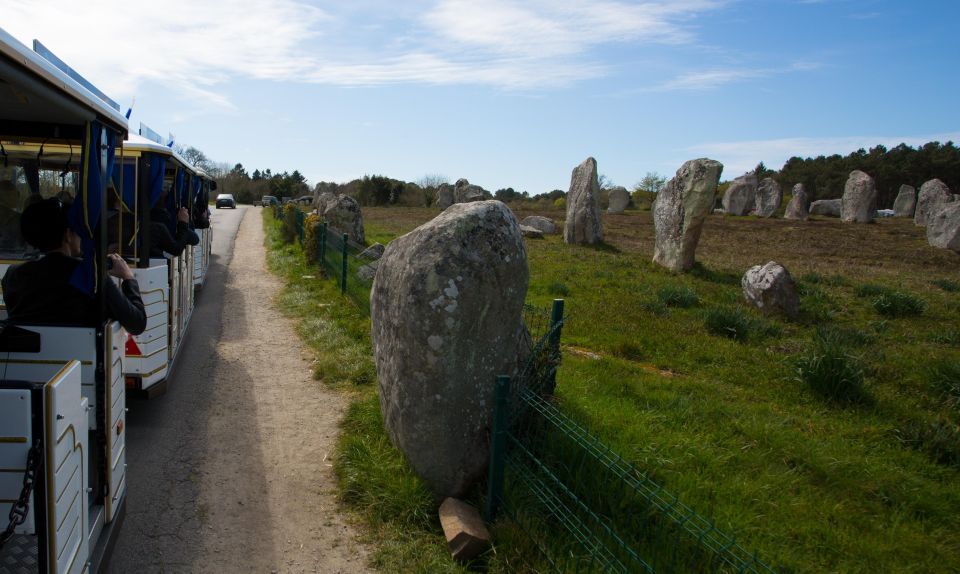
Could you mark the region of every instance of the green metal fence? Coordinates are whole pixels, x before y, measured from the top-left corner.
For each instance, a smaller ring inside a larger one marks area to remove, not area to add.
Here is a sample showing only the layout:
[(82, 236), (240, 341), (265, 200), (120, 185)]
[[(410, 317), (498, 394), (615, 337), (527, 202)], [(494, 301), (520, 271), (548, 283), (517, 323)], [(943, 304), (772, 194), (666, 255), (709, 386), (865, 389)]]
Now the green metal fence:
[(348, 235), (335, 230), (326, 223), (321, 223), (317, 239), (319, 243), (319, 263), (325, 274), (337, 281), (342, 293), (348, 296), (363, 310), (369, 315), (370, 309), (370, 292), (376, 264), (373, 259), (359, 256), (368, 248), (350, 239)]
[[(551, 399), (560, 358), (559, 343), (563, 324), (562, 301), (556, 301), (546, 334), (532, 328), (536, 345), (517, 378), (497, 377), (486, 510), (488, 522), (503, 517), (511, 521), (542, 554), (546, 562), (559, 572), (769, 572), (773, 570), (739, 545), (734, 538), (719, 529), (605, 445), (599, 439), (556, 408)], [(533, 324), (542, 326), (544, 313)]]

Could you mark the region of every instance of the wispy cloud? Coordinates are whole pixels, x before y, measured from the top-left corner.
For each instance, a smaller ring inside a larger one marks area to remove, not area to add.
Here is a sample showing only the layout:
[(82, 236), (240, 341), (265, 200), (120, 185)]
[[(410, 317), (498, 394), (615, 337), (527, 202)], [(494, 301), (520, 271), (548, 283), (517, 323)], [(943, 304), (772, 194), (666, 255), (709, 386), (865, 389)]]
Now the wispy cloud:
[[(613, 0), (424, 0), (398, 4), (370, 1), (349, 5), (334, 3), (322, 7), (300, 0), (167, 0), (161, 10), (118, 0), (91, 0), (87, 2), (24, 0), (4, 3), (3, 28), (26, 42), (36, 36), (116, 98), (128, 98), (145, 81), (164, 82), (189, 99), (217, 108), (230, 108), (229, 100), (217, 92), (217, 85), (238, 78), (360, 86), (407, 83), (488, 85), (511, 89), (566, 85), (604, 75), (611, 71), (592, 52), (599, 46), (626, 42), (676, 44), (695, 41), (691, 20), (724, 4), (724, 0), (652, 0), (639, 3)], [(89, 34), (90, 30), (104, 31), (102, 36)]]
[(791, 157), (812, 157), (837, 154), (846, 155), (860, 148), (869, 149), (879, 144), (891, 148), (903, 143), (914, 147), (933, 141), (944, 143), (948, 141), (960, 142), (960, 131), (942, 133), (900, 136), (857, 136), (811, 138), (805, 137), (704, 143), (689, 147), (683, 152), (699, 156), (707, 156), (722, 162), (724, 166), (724, 177), (732, 178), (753, 169), (761, 160), (772, 169), (778, 169)]
[(715, 89), (728, 84), (748, 80), (769, 77), (794, 72), (815, 70), (820, 66), (816, 63), (810, 62), (798, 62), (786, 67), (776, 68), (725, 68), (688, 72), (649, 88), (648, 91), (701, 91)]

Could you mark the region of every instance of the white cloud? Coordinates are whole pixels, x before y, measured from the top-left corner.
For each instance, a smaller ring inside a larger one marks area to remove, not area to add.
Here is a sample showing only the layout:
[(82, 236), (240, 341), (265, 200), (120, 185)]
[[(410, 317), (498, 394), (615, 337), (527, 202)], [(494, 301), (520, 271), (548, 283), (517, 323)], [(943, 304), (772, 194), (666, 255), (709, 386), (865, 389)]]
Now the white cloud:
[(935, 134), (903, 136), (856, 136), (813, 138), (806, 137), (707, 143), (699, 144), (686, 149), (685, 152), (701, 157), (706, 156), (724, 163), (724, 179), (731, 179), (753, 169), (761, 161), (772, 169), (780, 169), (788, 159), (795, 156), (803, 158), (837, 154), (846, 155), (861, 148), (869, 149), (879, 144), (883, 145), (889, 149), (903, 143), (914, 147), (933, 141), (944, 143), (948, 141), (960, 142), (960, 131)]
[(0, 1), (4, 29), (28, 45), (35, 36), (68, 63), (114, 98), (128, 98), (141, 82), (149, 80), (171, 84), (190, 97), (222, 106), (228, 102), (212, 88), (228, 77), (243, 76), (261, 79), (289, 79), (309, 68), (312, 62), (302, 54), (300, 44), (314, 35), (314, 28), (327, 17), (321, 10), (295, 0), (221, 0), (206, 2), (168, 0), (160, 7), (113, 0), (91, 0), (84, 2), (57, 0), (48, 2)]
[(362, 86), (406, 83), (490, 85), (509, 89), (565, 85), (607, 74), (610, 69), (591, 58), (591, 50), (602, 45), (621, 42), (683, 43), (694, 40), (687, 21), (699, 14), (722, 6), (722, 0), (660, 0), (635, 3), (612, 0), (441, 0), (397, 5), (370, 0), (361, 4), (336, 4), (321, 9), (303, 0), (168, 0), (161, 8), (120, 0), (50, 1), (0, 0), (4, 28), (27, 44), (35, 36), (116, 100), (128, 100), (145, 80), (166, 83), (192, 101), (207, 106), (230, 108), (231, 102), (216, 90), (226, 79), (239, 78)]

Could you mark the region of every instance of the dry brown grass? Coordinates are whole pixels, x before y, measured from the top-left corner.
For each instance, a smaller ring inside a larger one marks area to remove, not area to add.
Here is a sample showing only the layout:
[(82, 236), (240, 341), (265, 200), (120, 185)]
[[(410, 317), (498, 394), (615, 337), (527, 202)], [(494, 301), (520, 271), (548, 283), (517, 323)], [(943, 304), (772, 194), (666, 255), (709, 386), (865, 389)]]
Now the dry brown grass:
[[(960, 276), (960, 254), (928, 246), (924, 228), (915, 226), (909, 218), (886, 218), (867, 225), (843, 223), (838, 219), (817, 217), (805, 222), (780, 219), (710, 215), (707, 219), (697, 251), (697, 260), (709, 269), (741, 275), (748, 267), (774, 260), (786, 266), (795, 277), (814, 272), (823, 276), (842, 275), (855, 282), (879, 281), (896, 283), (923, 291), (930, 288), (930, 280), (941, 278), (957, 280)], [(623, 252), (652, 258), (655, 232), (650, 211), (629, 211), (621, 215), (602, 214), (605, 239), (609, 245)], [(440, 211), (430, 208), (366, 208), (363, 216), (390, 234), (403, 234), (435, 216)], [(533, 211), (514, 204), (513, 208), (519, 219), (531, 215), (544, 215), (563, 225), (564, 211)]]

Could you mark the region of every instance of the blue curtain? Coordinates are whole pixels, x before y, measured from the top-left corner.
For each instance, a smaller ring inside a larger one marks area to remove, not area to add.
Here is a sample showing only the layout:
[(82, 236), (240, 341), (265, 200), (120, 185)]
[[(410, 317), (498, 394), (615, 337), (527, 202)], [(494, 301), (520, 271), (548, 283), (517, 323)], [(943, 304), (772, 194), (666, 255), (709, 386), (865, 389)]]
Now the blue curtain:
[(175, 236), (176, 232), (177, 218), (177, 214), (179, 207), (179, 199), (181, 195), (184, 182), (184, 172), (183, 168), (178, 168), (174, 180), (174, 186), (167, 195), (165, 207), (168, 213), (167, 224), (171, 234)]
[[(96, 293), (98, 285), (98, 276), (95, 233), (101, 218), (106, 189), (103, 173), (113, 174), (115, 156), (116, 134), (111, 130), (106, 129), (98, 122), (88, 122), (85, 129), (81, 155), (80, 171), (81, 181), (76, 197), (68, 213), (69, 227), (80, 236), (83, 252), (83, 259), (71, 278), (71, 285), (89, 294)], [(106, 156), (106, 165), (103, 165), (102, 151)], [(101, 140), (105, 134), (105, 140), (102, 147)]]
[(149, 200), (151, 208), (155, 206), (157, 202), (160, 198), (163, 192), (163, 188), (166, 162), (166, 158), (158, 155), (151, 154), (151, 160), (149, 172)]
[[(126, 209), (132, 212), (136, 203), (135, 198), (137, 189), (136, 174), (136, 168), (135, 164), (123, 164), (121, 199)], [(113, 171), (112, 181), (115, 188), (121, 189), (121, 166), (115, 165)]]

